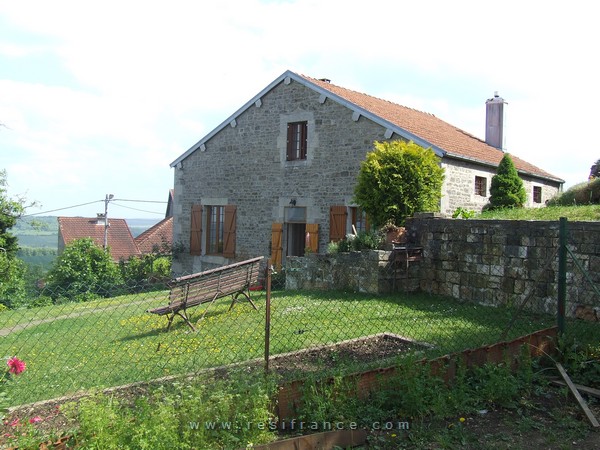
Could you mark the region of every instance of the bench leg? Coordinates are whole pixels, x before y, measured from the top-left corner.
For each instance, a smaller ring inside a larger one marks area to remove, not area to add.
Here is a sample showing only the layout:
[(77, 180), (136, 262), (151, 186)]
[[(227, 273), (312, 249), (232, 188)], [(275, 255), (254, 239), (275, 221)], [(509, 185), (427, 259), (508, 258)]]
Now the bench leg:
[(232, 296), (232, 302), (230, 306), (228, 311), (232, 310), (240, 294), (244, 295), (249, 303), (250, 303), (255, 310), (259, 310), (255, 304), (252, 300), (250, 296), (245, 292), (239, 292), (233, 295)]
[(184, 309), (183, 312), (179, 312), (175, 313), (177, 314), (181, 317), (182, 317), (186, 324), (191, 328), (194, 333), (196, 330), (192, 323), (190, 321)]

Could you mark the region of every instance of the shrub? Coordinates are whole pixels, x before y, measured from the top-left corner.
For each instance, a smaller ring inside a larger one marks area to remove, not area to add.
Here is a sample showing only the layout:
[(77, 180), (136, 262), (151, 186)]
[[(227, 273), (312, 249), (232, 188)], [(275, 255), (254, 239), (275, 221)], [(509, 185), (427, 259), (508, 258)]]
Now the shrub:
[(431, 149), (425, 149), (412, 142), (394, 141), (390, 142), (375, 142), (373, 151), (369, 152), (361, 165), (354, 194), (356, 203), (362, 207), (369, 217), (375, 227), (380, 227), (389, 222), (399, 225), (403, 224), (406, 218), (412, 216), (415, 212), (430, 211), (438, 211), (444, 174), (444, 170), (440, 167), (439, 159)]
[(566, 191), (550, 200), (547, 206), (568, 206), (594, 204), (600, 204), (600, 178), (595, 178), (587, 182), (580, 183), (570, 188)]
[(45, 292), (56, 300), (59, 296), (68, 298), (74, 301), (84, 301), (93, 298), (110, 296), (113, 289), (123, 283), (117, 264), (111, 258), (110, 253), (97, 246), (91, 238), (77, 239), (65, 247), (63, 252), (56, 260), (48, 274)]
[(490, 198), (489, 209), (511, 208), (518, 207), (523, 207), (526, 201), (526, 194), (522, 180), (520, 178), (509, 154), (504, 155), (497, 169), (497, 173), (492, 179), (490, 190), (491, 195)]
[(349, 234), (343, 239), (337, 242), (329, 244), (327, 252), (331, 254), (334, 253), (369, 250), (376, 250), (382, 248), (384, 241), (384, 235), (379, 231), (362, 231), (355, 235)]

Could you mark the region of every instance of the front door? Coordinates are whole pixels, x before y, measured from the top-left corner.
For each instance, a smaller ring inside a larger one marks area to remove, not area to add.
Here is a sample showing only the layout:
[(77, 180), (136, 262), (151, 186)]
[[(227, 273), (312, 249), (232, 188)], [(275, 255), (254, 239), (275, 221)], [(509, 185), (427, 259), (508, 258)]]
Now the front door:
[(306, 207), (285, 207), (285, 237), (284, 235), (285, 241), (286, 256), (304, 256), (306, 244)]
[(304, 256), (305, 252), (306, 242), (306, 224), (302, 223), (287, 223), (287, 243), (286, 256)]

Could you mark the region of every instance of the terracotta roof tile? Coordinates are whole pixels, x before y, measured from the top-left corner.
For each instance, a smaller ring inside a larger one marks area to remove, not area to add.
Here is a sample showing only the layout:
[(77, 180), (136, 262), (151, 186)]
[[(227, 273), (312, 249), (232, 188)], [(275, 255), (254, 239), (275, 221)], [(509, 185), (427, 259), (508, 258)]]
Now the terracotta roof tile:
[[(335, 85), (329, 82), (301, 75), (305, 79), (318, 86), (386, 121), (411, 133), (445, 152), (450, 157), (471, 160), (489, 165), (498, 166), (504, 154), (503, 151), (487, 144), (482, 140), (438, 118), (434, 115), (420, 111)], [(525, 161), (511, 153), (511, 158), (517, 170), (530, 174), (563, 182), (563, 180)]]
[(165, 245), (169, 250), (172, 246), (173, 238), (173, 217), (167, 217), (135, 238), (135, 241), (141, 253), (146, 254), (154, 252), (157, 247), (159, 251), (165, 249)]
[[(102, 218), (100, 221), (96, 218), (70, 217), (58, 217), (59, 231), (59, 235), (66, 246), (74, 240), (89, 237), (101, 248), (104, 244), (104, 223)], [(109, 218), (108, 237), (107, 236), (108, 245), (113, 260), (118, 261), (121, 259), (127, 260), (130, 256), (140, 256), (140, 251), (135, 242), (127, 223), (124, 219), (113, 219)]]

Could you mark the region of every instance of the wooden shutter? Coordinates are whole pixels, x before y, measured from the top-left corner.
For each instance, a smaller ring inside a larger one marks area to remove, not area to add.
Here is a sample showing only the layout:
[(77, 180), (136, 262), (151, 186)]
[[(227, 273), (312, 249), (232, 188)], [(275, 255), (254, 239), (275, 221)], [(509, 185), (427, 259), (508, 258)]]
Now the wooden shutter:
[(201, 255), (202, 224), (202, 206), (198, 204), (196, 205), (192, 205), (191, 218), (190, 250), (190, 254), (197, 256)]
[(330, 242), (336, 242), (345, 238), (346, 233), (347, 211), (346, 206), (330, 206), (330, 234), (329, 238)]
[(276, 270), (280, 270), (282, 265), (282, 247), (283, 223), (273, 223), (272, 226), (271, 254), (272, 263)]
[(226, 205), (224, 211), (224, 222), (223, 237), (224, 241), (223, 250), (223, 256), (227, 258), (232, 258), (235, 256), (236, 236), (236, 205)]
[(309, 248), (312, 253), (318, 253), (319, 236), (318, 235), (318, 224), (306, 224), (306, 231), (308, 235), (307, 243), (307, 247)]

